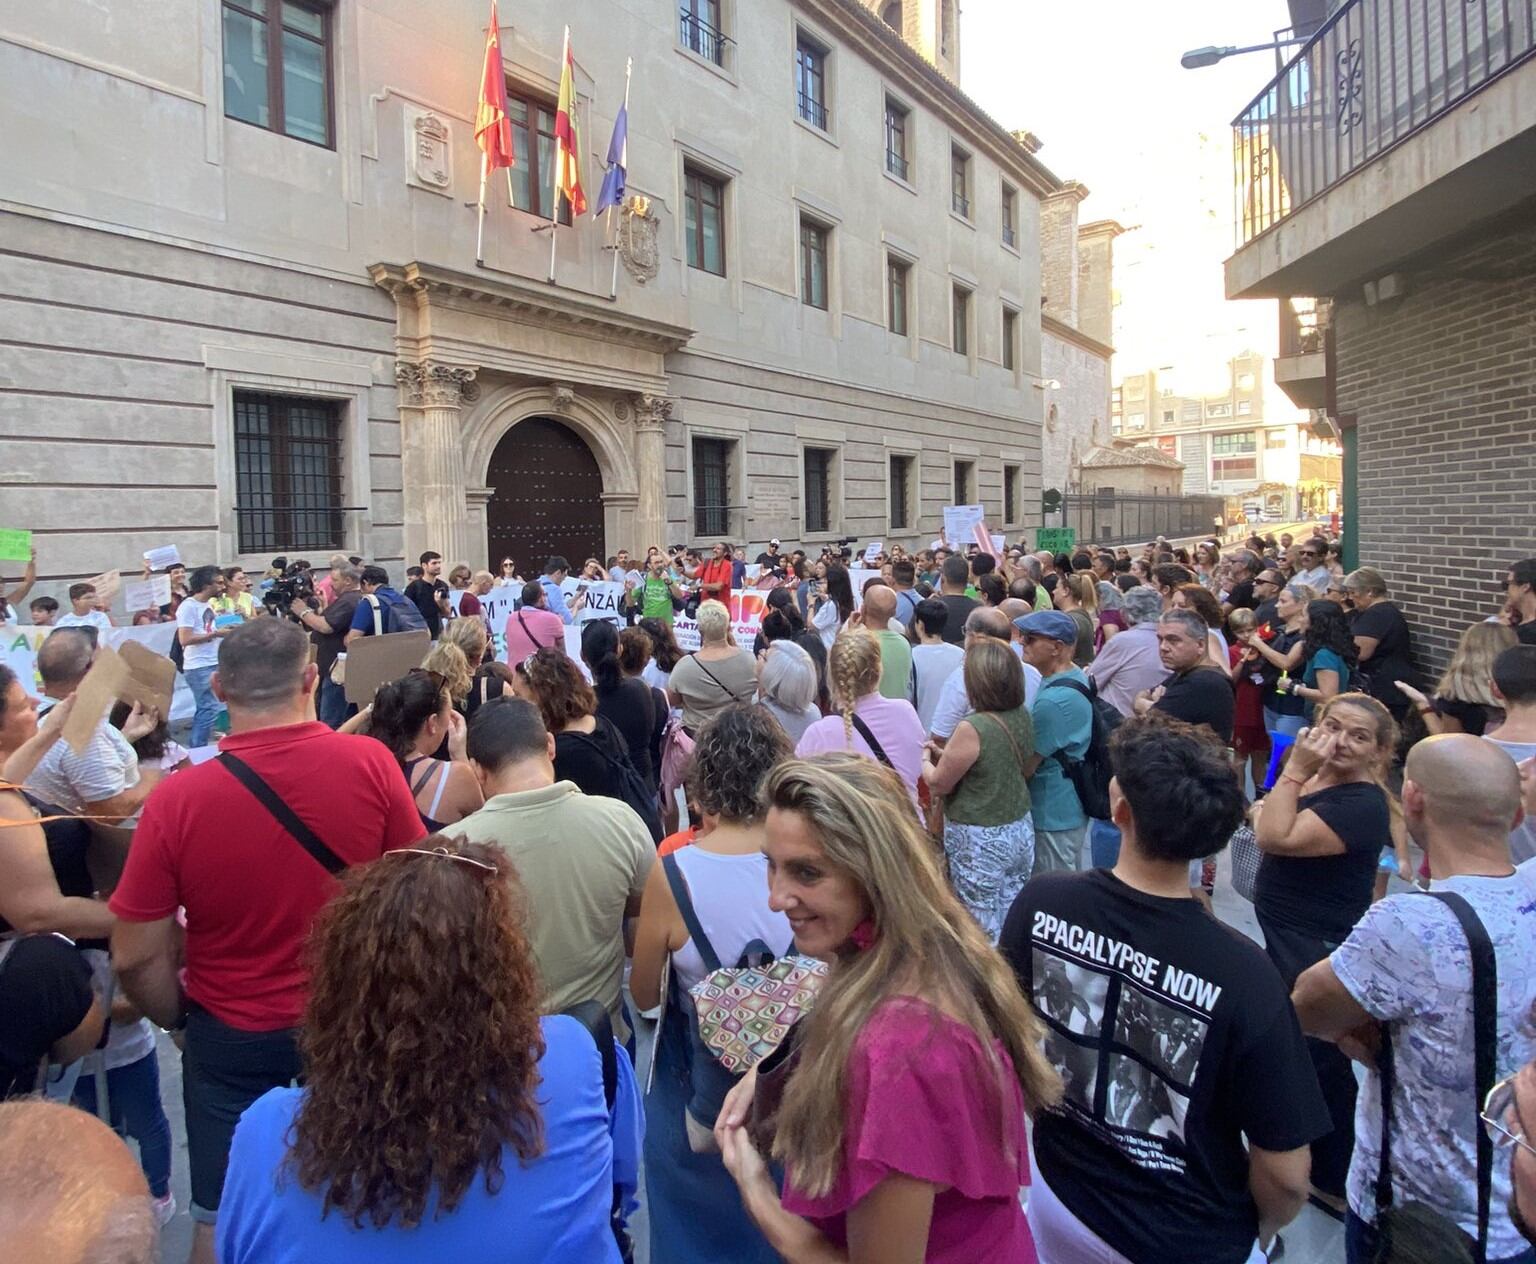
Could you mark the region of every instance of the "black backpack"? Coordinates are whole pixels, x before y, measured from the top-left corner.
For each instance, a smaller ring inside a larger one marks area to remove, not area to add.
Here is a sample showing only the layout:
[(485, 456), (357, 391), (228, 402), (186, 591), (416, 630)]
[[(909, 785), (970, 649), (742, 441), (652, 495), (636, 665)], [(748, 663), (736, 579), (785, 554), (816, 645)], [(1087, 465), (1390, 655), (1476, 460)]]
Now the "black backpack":
[[(595, 1042), (600, 1056), (605, 1102), (611, 1119), (616, 1104), (618, 1079), (617, 1052), (611, 1020), (605, 1007), (597, 1001), (583, 1001), (562, 1012), (581, 1023)], [(626, 1221), (623, 1191), (616, 1183), (613, 1188), (610, 1223), (623, 1264), (632, 1264), (634, 1255)]]
[[(617, 755), (591, 735), (571, 730), (567, 735), (580, 740), (602, 755), (613, 773), (612, 789), (606, 796), (621, 801), (634, 810), (644, 823), (654, 842), (659, 844), (663, 836), (656, 795), (650, 788), (622, 749), (622, 737), (617, 738), (621, 745), (621, 753)], [(599, 724), (609, 723), (599, 718)]]
[(1060, 677), (1044, 682), (1043, 688), (1062, 686), (1070, 688), (1088, 699), (1092, 717), (1089, 743), (1082, 759), (1073, 759), (1060, 750), (1053, 753), (1067, 779), (1071, 783), (1086, 814), (1093, 819), (1107, 821), (1110, 815), (1109, 784), (1113, 776), (1108, 749), (1109, 736), (1125, 717), (1111, 705), (1099, 698), (1095, 687), (1070, 678)]

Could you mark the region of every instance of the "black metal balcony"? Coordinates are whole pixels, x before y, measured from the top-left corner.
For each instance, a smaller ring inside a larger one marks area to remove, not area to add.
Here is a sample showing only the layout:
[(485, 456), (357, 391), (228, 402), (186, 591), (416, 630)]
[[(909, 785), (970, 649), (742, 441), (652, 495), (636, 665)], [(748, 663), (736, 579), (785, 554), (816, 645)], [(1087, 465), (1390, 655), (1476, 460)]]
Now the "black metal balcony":
[(724, 66), (725, 47), (732, 42), (729, 36), (685, 8), (680, 10), (680, 37), (683, 45), (699, 56), (718, 66)]
[(1337, 11), (1233, 122), (1237, 245), (1245, 245), (1401, 142), (1415, 134), (1536, 53), (1536, 0), (1351, 0)]
[(801, 90), (797, 95), (797, 109), (800, 117), (819, 130), (826, 131), (828, 123), (828, 113), (826, 103)]

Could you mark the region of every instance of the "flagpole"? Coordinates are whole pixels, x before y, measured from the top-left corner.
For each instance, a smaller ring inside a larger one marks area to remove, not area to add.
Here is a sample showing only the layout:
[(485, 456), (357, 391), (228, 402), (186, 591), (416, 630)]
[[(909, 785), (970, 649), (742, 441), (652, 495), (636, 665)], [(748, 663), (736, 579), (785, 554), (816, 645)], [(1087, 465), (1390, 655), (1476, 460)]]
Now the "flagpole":
[[(556, 249), (558, 226), (559, 205), (561, 198), (558, 176), (555, 182), (553, 212), (551, 220), (551, 247), (547, 281), (551, 284), (555, 283)], [(569, 55), (569, 25), (565, 25), (561, 61), (561, 74), (564, 75)], [(559, 161), (559, 143), (557, 139), (555, 147), (557, 166)], [(571, 103), (571, 109), (575, 108), (574, 99)]]
[(487, 171), (489, 160), (489, 153), (482, 153), (478, 206), (476, 263), (483, 263), (483, 231), (485, 215), (485, 196), (487, 180)]
[[(613, 250), (612, 275), (610, 291), (610, 299), (616, 299), (619, 263), (619, 248), (616, 234), (613, 234), (614, 213), (618, 209), (616, 204), (609, 204), (609, 228), (613, 238), (612, 248)], [(626, 84), (624, 96), (623, 108), (626, 119), (630, 92), (630, 83), (632, 71), (632, 58), (626, 58)], [(626, 126), (626, 160), (627, 164), (627, 124)]]

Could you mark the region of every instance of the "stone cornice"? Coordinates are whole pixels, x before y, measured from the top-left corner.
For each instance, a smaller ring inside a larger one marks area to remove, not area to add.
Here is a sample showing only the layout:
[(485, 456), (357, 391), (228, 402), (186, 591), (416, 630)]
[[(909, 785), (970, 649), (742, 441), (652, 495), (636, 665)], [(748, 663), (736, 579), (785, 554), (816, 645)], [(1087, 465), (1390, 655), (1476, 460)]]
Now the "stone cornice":
[(682, 348), (692, 336), (692, 329), (636, 316), (573, 292), (503, 274), (492, 277), (478, 273), (467, 273), (415, 261), (403, 264), (375, 263), (368, 268), (375, 283), (394, 297), (398, 305), (438, 305), (498, 315), (609, 342), (638, 347), (663, 355)]
[(1062, 189), (1063, 183), (1016, 134), (1003, 127), (947, 77), (912, 48), (859, 0), (796, 0), (800, 6), (858, 45), (864, 56), (890, 77), (903, 79), (906, 89), (921, 97), (928, 108), (948, 119), (958, 134), (988, 154), (1025, 187), (1043, 198)]
[(1085, 334), (1055, 317), (1049, 315), (1042, 311), (1040, 319), (1042, 334), (1048, 334), (1078, 346), (1092, 353), (1108, 359), (1114, 355), (1114, 348)]

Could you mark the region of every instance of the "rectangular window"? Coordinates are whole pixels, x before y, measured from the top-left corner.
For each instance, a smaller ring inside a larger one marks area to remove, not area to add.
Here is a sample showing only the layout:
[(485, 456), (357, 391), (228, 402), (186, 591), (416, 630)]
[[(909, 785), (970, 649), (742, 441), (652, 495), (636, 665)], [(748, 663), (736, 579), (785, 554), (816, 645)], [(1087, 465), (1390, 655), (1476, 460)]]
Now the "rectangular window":
[(1214, 403), (1207, 406), (1207, 416), (1211, 418), (1228, 418), (1232, 416), (1231, 405), (1227, 403)]
[(716, 539), (729, 535), (729, 473), (733, 444), (729, 439), (694, 437), (692, 441), (694, 529), (695, 535)]
[(1017, 312), (1005, 306), (1002, 310), (1002, 364), (1005, 369), (1012, 371), (1016, 365)]
[(952, 346), (954, 351), (961, 355), (969, 355), (969, 323), (971, 291), (960, 285), (954, 285), (952, 292)]
[(1216, 434), (1212, 438), (1212, 455), (1217, 456), (1248, 454), (1258, 451), (1255, 431)]
[(827, 533), (832, 530), (832, 485), (835, 450), (807, 447), (803, 453), (804, 497), (804, 531), (809, 534)]
[(330, 10), (303, 0), (223, 0), (223, 51), (224, 111), (226, 116), (320, 146), (333, 147), (330, 66)]
[(796, 89), (797, 111), (800, 117), (818, 129), (827, 130), (828, 116), (826, 89), (826, 50), (801, 33), (797, 38), (796, 57)]
[(975, 503), (972, 498), (975, 486), (975, 465), (973, 461), (965, 460), (956, 460), (953, 464), (953, 505), (966, 505)]
[(1016, 245), (1016, 190), (1004, 181), (1002, 188), (1001, 208), (1002, 240), (1005, 245), (1012, 246)]
[(1236, 405), (1236, 413), (1240, 416), (1247, 416), (1251, 415), (1252, 409), (1252, 403), (1248, 400), (1239, 400)]
[(892, 531), (912, 527), (911, 506), (914, 500), (912, 482), (915, 463), (913, 456), (892, 454), (889, 458), (888, 476), (889, 482), (889, 527)]
[(952, 146), (951, 157), (951, 192), (952, 210), (963, 218), (970, 219), (970, 205), (968, 184), (969, 180), (970, 155), (956, 146)]
[(724, 183), (692, 167), (685, 167), (685, 227), (688, 267), (725, 276), (723, 224)]
[(1117, 435), (1122, 432), (1122, 419), (1118, 416), (1112, 416), (1110, 426), (1111, 433)]
[[(519, 95), (508, 89), (508, 116), (512, 126), (517, 164), (510, 170), (516, 208), (547, 220), (552, 217), (555, 204), (555, 109), (553, 105), (533, 97)], [(570, 204), (561, 198), (559, 222), (568, 227), (572, 222)]]
[(723, 66), (725, 45), (730, 42), (721, 29), (720, 0), (680, 0), (680, 40), (685, 47), (713, 64)]
[(1165, 425), (1173, 425), (1175, 421), (1175, 414), (1173, 410), (1163, 410), (1162, 415), (1162, 423)]
[(1266, 450), (1278, 450), (1287, 448), (1287, 435), (1285, 430), (1279, 429), (1266, 431)]
[(1257, 478), (1257, 462), (1254, 456), (1236, 458), (1216, 459), (1212, 461), (1212, 480), (1219, 482), (1225, 481), (1252, 480)]
[(1003, 501), (1004, 523), (1009, 524), (1017, 522), (1020, 516), (1020, 490), (1022, 478), (1021, 466), (1013, 465), (1005, 465), (1003, 469)]
[(891, 333), (904, 337), (908, 335), (909, 325), (909, 289), (910, 265), (898, 259), (887, 256), (888, 328)]
[(829, 231), (826, 227), (802, 216), (800, 224), (801, 298), (803, 304), (824, 310), (828, 309), (828, 243)]
[(888, 97), (885, 100), (885, 159), (887, 171), (903, 180), (909, 179), (909, 159), (908, 136), (909, 111)]
[(1144, 413), (1140, 412), (1130, 413), (1127, 419), (1128, 428), (1135, 430), (1145, 430), (1146, 426), (1146, 418)]
[(236, 472), (237, 551), (243, 554), (339, 549), (344, 542), (341, 448), (341, 403), (334, 401), (236, 391), (233, 398)]

